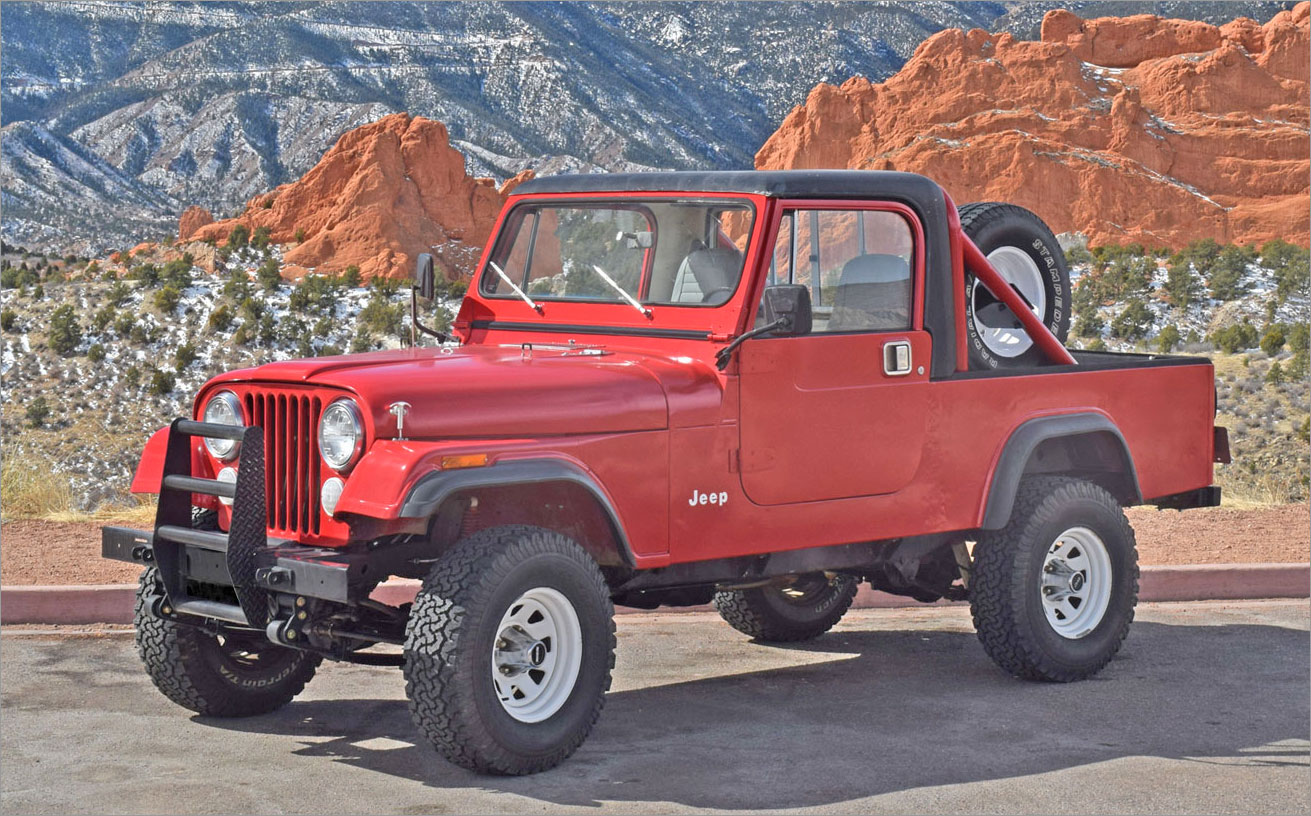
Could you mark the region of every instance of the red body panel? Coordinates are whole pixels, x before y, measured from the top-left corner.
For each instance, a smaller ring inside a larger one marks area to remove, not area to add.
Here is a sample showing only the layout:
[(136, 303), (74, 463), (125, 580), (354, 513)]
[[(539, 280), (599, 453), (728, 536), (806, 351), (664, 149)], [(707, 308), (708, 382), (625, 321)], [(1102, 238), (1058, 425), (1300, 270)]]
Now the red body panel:
[[(925, 441), (928, 380), (929, 335), (921, 332), (813, 335), (807, 337), (764, 339), (744, 345), (740, 353), (740, 408), (741, 480), (749, 497), (758, 504), (771, 505), (893, 493), (905, 488), (917, 471)], [(913, 370), (906, 376), (887, 376), (883, 370), (883, 345), (900, 341), (910, 342)]]
[[(733, 472), (731, 451), (739, 444), (738, 430), (730, 421), (719, 427), (671, 431), (671, 561), (684, 561), (885, 538), (973, 529), (981, 525), (989, 480), (1010, 434), (1026, 420), (1045, 415), (1094, 411), (1105, 414), (1121, 429), (1132, 453), (1145, 498), (1162, 496), (1210, 484), (1212, 473), (1209, 440), (1213, 416), (1210, 401), (1212, 371), (1207, 365), (941, 381), (890, 386), (879, 396), (893, 412), (903, 387), (923, 390), (922, 443), (916, 452), (914, 437), (908, 434), (905, 445), (868, 452), (876, 462), (919, 454), (915, 474), (902, 490), (890, 494), (768, 506), (753, 502), (742, 484), (749, 478), (745, 448), (741, 475)], [(777, 479), (842, 485), (827, 470), (855, 474), (840, 455), (802, 471), (776, 470)], [(689, 504), (693, 490), (727, 492), (729, 500), (716, 507)], [(1182, 405), (1175, 395), (1194, 394), (1195, 404)], [(881, 420), (885, 414), (877, 409), (871, 415)], [(679, 462), (696, 462), (696, 466), (678, 467)]]
[[(950, 229), (958, 330), (953, 345), (961, 372), (965, 369), (963, 317), (964, 241), (955, 218), (948, 224), (921, 224), (904, 208), (917, 236), (912, 327), (909, 331), (760, 338), (743, 343), (725, 372), (714, 367), (715, 352), (753, 322), (785, 201), (736, 193), (721, 197), (751, 201), (756, 210), (742, 282), (722, 307), (652, 306), (649, 319), (627, 304), (546, 302), (540, 315), (518, 299), (482, 297), (473, 284), (455, 323), (464, 345), (457, 349), (415, 349), (276, 363), (217, 376), (197, 395), (196, 412), (218, 389), (231, 389), (247, 405), (260, 394), (312, 400), (311, 412), (345, 396), (359, 404), (365, 424), (366, 450), (348, 474), (335, 518), (324, 515), (315, 530), (274, 523), (269, 534), (324, 545), (347, 544), (353, 520), (374, 518), (373, 535), (401, 529), (400, 510), (411, 487), (450, 454), (487, 454), (491, 465), (523, 458), (555, 458), (587, 473), (614, 508), (639, 567), (860, 541), (974, 529), (981, 525), (991, 477), (1010, 435), (1028, 419), (1057, 414), (1099, 412), (1120, 429), (1132, 455), (1145, 499), (1206, 487), (1212, 479), (1213, 370), (1209, 363), (1123, 368), (1036, 370), (1001, 376), (930, 379), (931, 337), (923, 328), (924, 237), (927, 230)], [(318, 461), (313, 428), (302, 428), (296, 450), (300, 497), (317, 501), (314, 488), (334, 474)], [(158, 434), (149, 441), (133, 484), (134, 491), (157, 491), (165, 438)], [(912, 368), (905, 376), (884, 373), (883, 345), (897, 340), (910, 343)], [(198, 445), (193, 471), (211, 477), (221, 465)], [(805, 201), (806, 206), (899, 208), (889, 202)], [(411, 405), (401, 440), (388, 406), (399, 400)], [(515, 196), (500, 217), (527, 198)], [(271, 503), (282, 486), (269, 484)]]

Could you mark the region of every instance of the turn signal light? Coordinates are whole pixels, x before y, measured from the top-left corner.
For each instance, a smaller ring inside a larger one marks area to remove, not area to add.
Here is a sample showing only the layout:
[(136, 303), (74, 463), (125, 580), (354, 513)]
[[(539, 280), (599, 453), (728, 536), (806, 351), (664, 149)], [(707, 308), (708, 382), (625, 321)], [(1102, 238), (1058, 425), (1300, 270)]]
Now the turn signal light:
[(442, 470), (468, 468), (488, 466), (489, 458), (488, 454), (461, 454), (441, 457), (440, 466)]

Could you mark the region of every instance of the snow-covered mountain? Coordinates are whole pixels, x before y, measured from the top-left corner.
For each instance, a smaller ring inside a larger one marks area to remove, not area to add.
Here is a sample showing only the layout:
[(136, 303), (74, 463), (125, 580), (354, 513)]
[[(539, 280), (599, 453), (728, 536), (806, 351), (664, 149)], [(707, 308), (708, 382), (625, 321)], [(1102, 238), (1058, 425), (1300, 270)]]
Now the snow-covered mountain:
[[(1005, 2), (741, 3), (225, 3), (62, 2), (6, 4), (0, 14), (0, 110), (3, 116), (4, 229), (6, 241), (44, 249), (105, 249), (157, 236), (184, 205), (201, 204), (222, 215), (255, 194), (302, 175), (344, 131), (399, 110), (444, 121), (469, 158), (469, 170), (504, 177), (525, 166), (549, 169), (745, 168), (764, 139), (815, 84), (859, 74), (881, 80), (899, 68), (926, 36), (947, 27), (1006, 29), (1030, 37), (1043, 12), (1062, 4)], [(1063, 3), (1083, 14), (1151, 11), (1177, 17), (1266, 19), (1288, 3)]]
[(123, 171), (75, 139), (52, 132), (42, 125), (19, 121), (0, 130), (0, 154), (3, 158), (3, 183), (0, 194), (5, 236), (20, 236), (25, 243), (80, 252), (91, 251), (101, 233), (128, 235), (159, 232), (168, 228), (171, 214), (178, 210), (177, 199)]

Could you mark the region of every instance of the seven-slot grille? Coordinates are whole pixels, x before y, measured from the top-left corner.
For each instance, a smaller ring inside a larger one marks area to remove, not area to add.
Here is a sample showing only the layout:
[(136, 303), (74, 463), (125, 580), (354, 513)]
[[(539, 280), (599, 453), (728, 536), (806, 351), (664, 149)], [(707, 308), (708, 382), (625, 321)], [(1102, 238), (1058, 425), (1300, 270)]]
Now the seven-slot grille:
[(271, 531), (286, 533), (320, 533), (319, 497), (321, 480), (321, 463), (316, 440), (323, 403), (320, 397), (292, 393), (251, 390), (243, 398), (245, 411), (251, 423), (262, 428), (265, 444), (267, 524)]

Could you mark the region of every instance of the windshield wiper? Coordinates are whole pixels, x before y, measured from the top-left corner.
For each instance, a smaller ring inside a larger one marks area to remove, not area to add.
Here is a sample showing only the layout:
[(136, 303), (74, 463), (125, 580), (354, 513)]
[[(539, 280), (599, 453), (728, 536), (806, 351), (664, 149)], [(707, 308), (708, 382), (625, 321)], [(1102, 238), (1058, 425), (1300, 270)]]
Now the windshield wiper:
[(540, 314), (544, 311), (541, 306), (528, 296), (496, 263), (489, 260), (488, 264), (501, 280), (511, 287), (515, 294), (517, 294), (523, 301)]
[(598, 266), (594, 264), (592, 266), (596, 273), (609, 285), (628, 303), (649, 319), (653, 316), (651, 310), (643, 306), (615, 281), (603, 270)]

